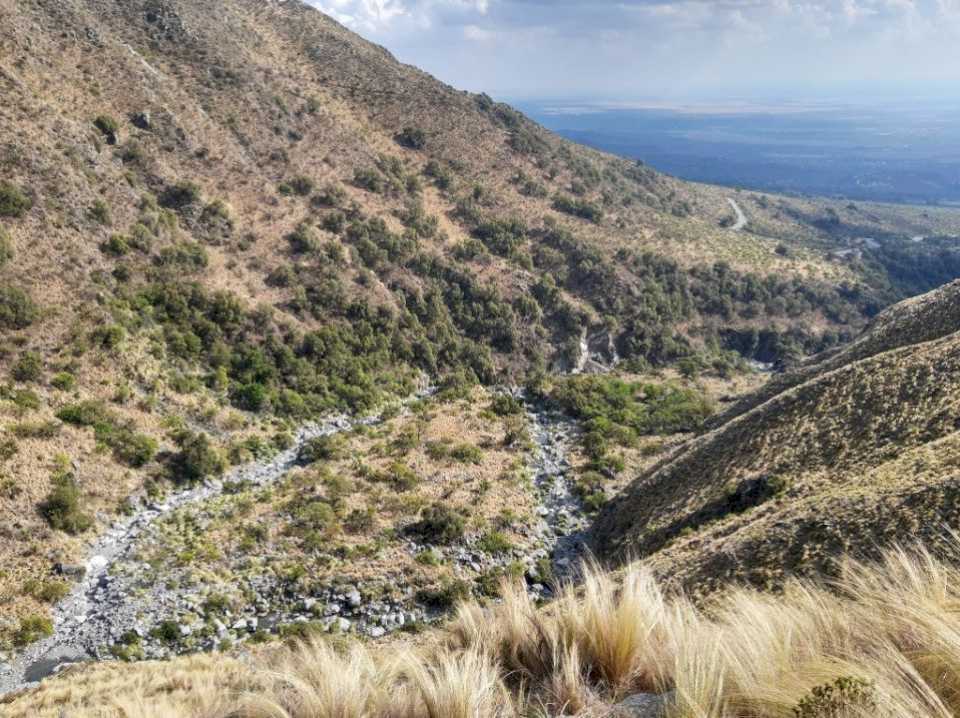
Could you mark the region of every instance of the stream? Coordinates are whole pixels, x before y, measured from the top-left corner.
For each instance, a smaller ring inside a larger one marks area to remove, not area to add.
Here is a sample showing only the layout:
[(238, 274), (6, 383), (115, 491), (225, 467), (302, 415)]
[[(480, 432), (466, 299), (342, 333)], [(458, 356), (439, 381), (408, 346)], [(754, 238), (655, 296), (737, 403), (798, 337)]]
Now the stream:
[[(90, 548), (83, 576), (53, 612), (54, 634), (24, 649), (9, 666), (0, 662), (0, 695), (26, 687), (74, 663), (111, 657), (103, 648), (116, 643), (123, 630), (136, 625), (144, 613), (157, 617), (164, 608), (156, 596), (177, 600), (176, 590), (157, 589), (145, 597), (122, 579), (122, 568), (135, 563), (135, 549), (158, 521), (189, 505), (199, 504), (222, 495), (229, 484), (243, 483), (262, 487), (275, 482), (296, 466), (300, 449), (312, 438), (346, 432), (358, 426), (379, 424), (380, 417), (351, 419), (341, 415), (299, 429), (291, 447), (266, 460), (239, 467), (222, 477), (152, 502), (144, 496), (134, 510), (100, 535)], [(574, 420), (541, 406), (526, 405), (533, 447), (528, 465), (540, 500), (538, 533), (542, 540), (538, 553), (550, 559), (556, 577), (573, 579), (589, 522), (573, 490), (567, 456), (577, 429)], [(377, 637), (415, 617), (404, 613), (400, 605), (374, 607), (384, 613), (374, 628), (366, 628), (367, 635)], [(329, 595), (331, 601), (357, 607), (354, 595)], [(351, 622), (333, 615), (330, 622), (341, 621), (345, 630)], [(163, 654), (147, 654), (147, 658), (168, 657)]]

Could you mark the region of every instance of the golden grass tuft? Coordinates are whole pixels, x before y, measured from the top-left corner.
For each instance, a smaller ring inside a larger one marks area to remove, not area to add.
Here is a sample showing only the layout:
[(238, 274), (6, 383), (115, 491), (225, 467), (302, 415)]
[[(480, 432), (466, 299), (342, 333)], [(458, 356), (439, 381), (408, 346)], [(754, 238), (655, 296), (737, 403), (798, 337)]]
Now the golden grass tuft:
[[(503, 718), (510, 716), (607, 716), (618, 701), (640, 691), (667, 695), (667, 718), (792, 718), (805, 700), (804, 718), (944, 718), (960, 713), (960, 567), (960, 543), (955, 540), (955, 555), (939, 558), (922, 548), (891, 549), (878, 564), (847, 562), (839, 579), (829, 582), (795, 581), (777, 596), (736, 588), (702, 608), (679, 596), (665, 596), (647, 568), (636, 565), (616, 576), (589, 565), (582, 585), (564, 588), (555, 603), (538, 609), (520, 585), (505, 586), (503, 601), (491, 606), (464, 604), (451, 624), (419, 646), (334, 645), (319, 639), (260, 654), (247, 665), (223, 658), (206, 657), (139, 666), (99, 667), (54, 680), (0, 708), (0, 715), (93, 717), (160, 718), (173, 715), (196, 718)], [(813, 708), (816, 688), (850, 681), (863, 688), (859, 695), (834, 692)]]

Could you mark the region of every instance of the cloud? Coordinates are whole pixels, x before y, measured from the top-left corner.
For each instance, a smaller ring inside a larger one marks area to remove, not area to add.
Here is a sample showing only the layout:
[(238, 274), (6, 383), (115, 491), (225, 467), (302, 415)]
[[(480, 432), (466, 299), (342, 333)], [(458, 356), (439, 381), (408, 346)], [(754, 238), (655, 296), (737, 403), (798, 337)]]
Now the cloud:
[(960, 32), (960, 0), (311, 0), (315, 5), (361, 33), (391, 49), (404, 60), (419, 65), (453, 84), (502, 96), (647, 96), (668, 93), (726, 92), (865, 83), (915, 83), (960, 80), (960, 64), (953, 61)]

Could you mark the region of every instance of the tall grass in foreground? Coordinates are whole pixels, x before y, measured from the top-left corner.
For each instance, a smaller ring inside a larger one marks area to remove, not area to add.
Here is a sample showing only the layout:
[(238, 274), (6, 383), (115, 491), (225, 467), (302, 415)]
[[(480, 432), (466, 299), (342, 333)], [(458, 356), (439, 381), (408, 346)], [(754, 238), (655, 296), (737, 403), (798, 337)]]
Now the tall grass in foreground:
[[(261, 655), (244, 673), (237, 662), (223, 659), (224, 680), (218, 681), (209, 668), (189, 686), (189, 672), (180, 670), (168, 694), (157, 697), (170, 704), (177, 695), (181, 711), (156, 711), (144, 697), (122, 689), (110, 698), (110, 710), (85, 710), (94, 702), (77, 698), (84, 690), (78, 675), (72, 688), (57, 680), (34, 696), (21, 698), (22, 715), (46, 715), (25, 707), (77, 706), (82, 709), (65, 713), (71, 717), (118, 715), (141, 718), (171, 715), (223, 718), (495, 718), (511, 716), (609, 716), (613, 705), (633, 692), (666, 693), (668, 718), (947, 718), (960, 712), (960, 546), (955, 555), (941, 561), (922, 549), (888, 551), (878, 564), (849, 563), (833, 583), (794, 582), (779, 596), (735, 588), (706, 607), (696, 607), (682, 597), (665, 597), (648, 570), (638, 566), (613, 575), (591, 566), (582, 585), (564, 589), (556, 602), (538, 610), (521, 585), (506, 586), (503, 600), (488, 609), (474, 603), (463, 605), (450, 625), (416, 648), (355, 645), (338, 650), (320, 640)], [(50, 702), (53, 690), (75, 693), (73, 702)], [(146, 665), (140, 671), (170, 671), (170, 667)]]

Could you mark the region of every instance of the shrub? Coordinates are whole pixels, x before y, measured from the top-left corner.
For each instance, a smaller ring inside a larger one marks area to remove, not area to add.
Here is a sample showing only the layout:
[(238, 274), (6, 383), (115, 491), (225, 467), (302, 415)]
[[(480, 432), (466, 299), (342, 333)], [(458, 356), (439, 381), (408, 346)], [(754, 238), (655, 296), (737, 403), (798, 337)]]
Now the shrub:
[(492, 531), (483, 535), (478, 541), (477, 546), (480, 550), (492, 555), (499, 556), (507, 553), (513, 549), (513, 544), (505, 534), (499, 531)]
[(15, 381), (22, 382), (33, 382), (37, 381), (42, 377), (44, 366), (41, 356), (37, 352), (28, 351), (21, 355), (11, 368), (11, 376)]
[(320, 242), (315, 230), (310, 224), (303, 222), (291, 233), (286, 237), (293, 251), (299, 254), (303, 254), (317, 251), (320, 247)]
[(874, 715), (877, 709), (877, 695), (872, 683), (855, 677), (840, 677), (832, 683), (816, 687), (798, 703), (794, 710), (795, 718), (843, 718), (854, 715)]
[(37, 318), (39, 313), (37, 308), (29, 296), (21, 289), (0, 283), (0, 328), (11, 329), (22, 329), (31, 325)]
[(319, 208), (328, 207), (335, 207), (339, 206), (346, 200), (347, 194), (343, 187), (333, 184), (328, 184), (316, 193), (311, 200), (312, 205)]
[(100, 115), (94, 119), (93, 124), (104, 136), (115, 141), (117, 135), (119, 131), (119, 122), (114, 118), (107, 115)]
[(321, 225), (323, 229), (333, 234), (341, 234), (346, 226), (346, 218), (344, 214), (340, 212), (333, 212), (324, 216)]
[(42, 581), (35, 579), (31, 579), (26, 582), (24, 586), (24, 592), (39, 601), (50, 603), (55, 603), (63, 599), (69, 594), (70, 588), (67, 582), (58, 580), (48, 581)]
[(58, 372), (51, 380), (51, 385), (60, 390), (65, 391), (70, 391), (76, 386), (76, 380), (74, 375), (68, 372)]
[(603, 210), (598, 206), (582, 198), (573, 198), (561, 195), (554, 199), (553, 207), (558, 211), (578, 217), (589, 221), (598, 224), (603, 220)]
[(113, 451), (115, 458), (119, 461), (133, 468), (139, 468), (150, 462), (156, 455), (158, 448), (158, 442), (150, 436), (134, 432), (128, 429), (119, 429), (113, 431), (106, 442)]
[(114, 349), (122, 342), (126, 335), (126, 332), (123, 327), (117, 324), (109, 324), (96, 329), (90, 334), (91, 341), (94, 345), (106, 349)]
[(297, 176), (284, 183), (279, 186), (278, 190), (281, 194), (289, 196), (294, 195), (305, 197), (311, 195), (315, 188), (315, 183), (311, 178), (304, 176)]
[(481, 464), (483, 457), (483, 453), (480, 448), (472, 444), (462, 443), (451, 448), (449, 454), (451, 458), (461, 463), (470, 464)]
[(232, 393), (231, 398), (234, 405), (241, 409), (253, 412), (258, 412), (268, 407), (270, 403), (270, 393), (268, 389), (264, 384), (257, 382), (251, 382), (236, 387)]
[(395, 139), (398, 144), (409, 149), (420, 150), (426, 146), (426, 135), (424, 131), (418, 128), (406, 127), (401, 132), (396, 135)]
[(179, 642), (182, 636), (179, 623), (173, 620), (164, 620), (151, 630), (150, 635), (158, 640), (168, 644), (174, 644)]
[(172, 246), (163, 248), (156, 261), (160, 267), (181, 271), (196, 271), (207, 267), (209, 260), (208, 255), (204, 247), (194, 242), (179, 242)]
[(80, 505), (81, 496), (79, 487), (72, 473), (65, 470), (61, 470), (54, 474), (53, 483), (53, 488), (45, 500), (40, 506), (40, 512), (52, 528), (63, 531), (73, 536), (84, 532), (92, 526), (93, 521), (91, 517), (83, 512)]
[(19, 448), (14, 438), (5, 438), (0, 440), (0, 462), (6, 462), (18, 453)]
[(106, 202), (98, 199), (93, 204), (88, 210), (88, 216), (94, 221), (106, 226), (110, 225), (112, 222), (110, 209)]
[(21, 422), (10, 427), (10, 431), (18, 438), (27, 439), (45, 439), (52, 438), (58, 435), (61, 429), (61, 424), (55, 421), (47, 421), (43, 422)]
[(448, 169), (442, 166), (435, 160), (430, 160), (424, 168), (424, 174), (433, 179), (434, 183), (438, 189), (446, 191), (450, 189), (453, 185), (454, 179), (452, 172)]
[(306, 442), (302, 447), (299, 453), (299, 461), (305, 464), (311, 464), (320, 461), (329, 461), (338, 458), (342, 452), (343, 448), (343, 439), (338, 435), (333, 434), (315, 437)]
[(105, 253), (118, 257), (126, 255), (130, 252), (130, 242), (126, 236), (118, 234), (112, 234), (108, 240), (101, 245), (101, 251)]
[(12, 239), (7, 231), (2, 227), (0, 227), (0, 267), (2, 267), (14, 258), (14, 251)]
[(0, 181), (0, 216), (4, 217), (17, 218), (21, 217), (32, 208), (33, 202), (25, 193), (22, 189), (6, 181)]
[(206, 434), (198, 433), (187, 433), (179, 438), (180, 451), (174, 458), (175, 480), (182, 482), (192, 482), (201, 481), (209, 477), (217, 477), (222, 475), (226, 468), (226, 461), (215, 448)]
[(390, 482), (398, 491), (410, 491), (420, 483), (420, 479), (412, 469), (402, 462), (394, 462), (388, 469), (385, 475), (386, 480)]
[(491, 402), (490, 409), (497, 415), (502, 417), (522, 414), (524, 410), (523, 402), (508, 394), (499, 394), (494, 396)]
[(65, 406), (58, 411), (56, 415), (61, 421), (77, 426), (88, 427), (101, 423), (109, 422), (111, 418), (107, 409), (101, 402), (90, 400)]
[(52, 622), (49, 618), (33, 615), (21, 618), (19, 625), (13, 635), (13, 642), (15, 646), (20, 647), (26, 646), (53, 634), (53, 626)]
[(429, 543), (442, 544), (450, 544), (463, 538), (465, 532), (466, 520), (463, 514), (443, 503), (436, 503), (425, 509), (420, 520), (409, 527), (409, 531), (419, 536)]
[(196, 183), (190, 182), (180, 182), (165, 189), (159, 198), (160, 204), (164, 207), (175, 210), (180, 210), (190, 206), (200, 201), (202, 196), (201, 188)]
[(376, 170), (371, 168), (357, 168), (354, 173), (353, 182), (355, 186), (373, 193), (381, 194), (386, 191), (387, 186), (386, 181), (382, 174)]
[(471, 593), (469, 584), (461, 578), (447, 581), (437, 588), (420, 589), (416, 595), (417, 601), (431, 608), (439, 610), (446, 610), (451, 608), (459, 602), (469, 598)]

